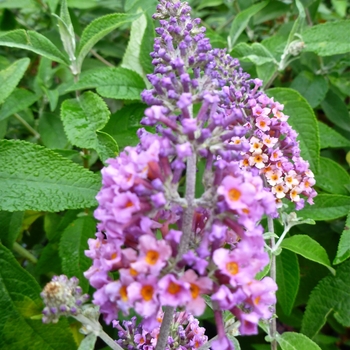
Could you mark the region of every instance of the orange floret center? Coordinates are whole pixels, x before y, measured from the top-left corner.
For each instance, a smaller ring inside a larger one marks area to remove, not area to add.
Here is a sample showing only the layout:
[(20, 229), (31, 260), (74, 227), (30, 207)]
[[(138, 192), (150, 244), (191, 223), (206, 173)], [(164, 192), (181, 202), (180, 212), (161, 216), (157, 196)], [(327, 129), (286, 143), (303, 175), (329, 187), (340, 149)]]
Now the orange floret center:
[(229, 199), (232, 201), (237, 201), (239, 200), (241, 196), (241, 192), (239, 190), (235, 189), (230, 189), (228, 192)]
[(236, 275), (238, 273), (239, 269), (238, 264), (234, 262), (230, 262), (226, 264), (226, 268), (228, 272), (232, 275)]
[(155, 265), (157, 262), (159, 257), (159, 253), (158, 252), (153, 250), (149, 250), (146, 255), (146, 262), (151, 265)]
[(147, 301), (151, 300), (153, 296), (154, 292), (154, 288), (150, 285), (146, 285), (142, 287), (141, 291), (141, 295), (144, 300)]

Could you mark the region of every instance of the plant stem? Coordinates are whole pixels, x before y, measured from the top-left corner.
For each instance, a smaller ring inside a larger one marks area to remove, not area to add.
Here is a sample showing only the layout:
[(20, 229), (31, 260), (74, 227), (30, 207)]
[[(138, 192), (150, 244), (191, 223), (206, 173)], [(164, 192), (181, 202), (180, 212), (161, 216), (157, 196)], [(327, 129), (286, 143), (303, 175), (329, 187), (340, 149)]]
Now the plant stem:
[(40, 138), (40, 134), (27, 123), (19, 114), (15, 113), (14, 114), (15, 118), (23, 125), (25, 126), (27, 130), (33, 134), (36, 139), (38, 139)]
[(106, 65), (110, 67), (115, 67), (115, 66), (106, 60), (95, 51), (96, 50), (91, 49), (90, 51), (92, 55), (98, 59), (100, 61)]
[[(193, 154), (187, 158), (186, 177), (186, 190), (185, 197), (187, 204), (187, 206), (184, 211), (182, 227), (182, 234), (177, 254), (176, 261), (179, 261), (184, 253), (187, 251), (189, 243), (191, 238), (193, 217), (195, 206), (195, 193), (196, 171), (196, 154), (194, 149)], [(170, 327), (173, 320), (173, 315), (176, 308), (167, 306), (166, 305), (163, 318), (157, 343), (155, 350), (164, 350), (167, 344), (169, 332)]]
[[(272, 339), (271, 346), (271, 350), (277, 350), (277, 343), (275, 339), (277, 330), (276, 319), (277, 318), (273, 317), (270, 324), (270, 336)], [(276, 255), (272, 253), (271, 258), (270, 277), (276, 282)], [(268, 231), (274, 233), (274, 228), (273, 219), (269, 216), (267, 220), (268, 222)], [(275, 246), (275, 237), (272, 236), (270, 240), (270, 246), (273, 253)]]
[(12, 249), (20, 255), (29, 261), (34, 264), (36, 264), (38, 260), (37, 259), (35, 256), (22, 246), (19, 243), (15, 242)]

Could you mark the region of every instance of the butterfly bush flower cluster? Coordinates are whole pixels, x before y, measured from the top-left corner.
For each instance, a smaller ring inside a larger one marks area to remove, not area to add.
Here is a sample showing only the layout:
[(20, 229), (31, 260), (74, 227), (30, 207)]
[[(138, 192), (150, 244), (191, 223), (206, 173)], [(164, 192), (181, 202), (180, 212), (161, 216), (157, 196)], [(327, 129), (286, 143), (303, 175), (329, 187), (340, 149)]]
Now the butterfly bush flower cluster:
[[(213, 304), (219, 339), (211, 345), (213, 349), (230, 349), (222, 321), (222, 312), (227, 309), (239, 320), (241, 334), (256, 334), (259, 319), (269, 319), (274, 311), (276, 284), (269, 276), (257, 281), (255, 277), (269, 262), (269, 256), (264, 250), (263, 228), (259, 223), (264, 215), (275, 217), (283, 197), (295, 203), (298, 210), (303, 207), (305, 199), (311, 204), (316, 192), (311, 188), (315, 182), (307, 162), (301, 158), (295, 131), (288, 125), (283, 106), (259, 90), (262, 83), (242, 71), (237, 60), (231, 57), (223, 50), (212, 48), (199, 19), (191, 19), (189, 5), (176, 0), (161, 0), (153, 19), (160, 19), (152, 54), (155, 72), (147, 76), (153, 88), (142, 93), (142, 99), (150, 106), (146, 111), (142, 124), (155, 127), (155, 135), (141, 128), (138, 132), (140, 143), (135, 147), (126, 147), (119, 157), (108, 161), (109, 166), (102, 170), (103, 186), (97, 197), (99, 204), (94, 216), (99, 220), (97, 238), (88, 240), (89, 248), (85, 253), (93, 262), (85, 276), (96, 290), (92, 302), (99, 306), (107, 324), (113, 321), (121, 334), (121, 343), (136, 344), (136, 348), (153, 349), (159, 327), (158, 313), (166, 306), (185, 311), (175, 317), (183, 317), (189, 313), (195, 316), (202, 315), (206, 307), (203, 295), (209, 295)], [(120, 312), (127, 315), (132, 307), (142, 318), (142, 328), (136, 326), (133, 321), (122, 328), (115, 320)], [(189, 338), (185, 327), (167, 339), (169, 349), (172, 341), (177, 344), (186, 339), (190, 342), (204, 342), (202, 330), (198, 331), (199, 338)], [(190, 315), (189, 324), (195, 328), (196, 321)], [(203, 169), (203, 175), (196, 175), (199, 168)], [(189, 345), (180, 348), (195, 348), (199, 346)]]
[[(193, 350), (197, 349), (203, 345), (208, 341), (208, 337), (205, 334), (205, 328), (199, 326), (199, 321), (190, 314), (186, 312), (176, 312), (173, 317), (173, 321), (168, 338), (167, 349), (185, 350)], [(161, 312), (158, 316), (159, 325), (150, 332), (144, 330), (141, 325), (136, 325), (136, 317), (134, 317), (129, 321), (123, 321), (121, 326), (119, 321), (114, 320), (112, 323), (113, 327), (117, 329), (119, 338), (117, 342), (123, 349), (131, 349), (151, 350), (155, 349), (160, 330), (160, 326), (163, 316)]]

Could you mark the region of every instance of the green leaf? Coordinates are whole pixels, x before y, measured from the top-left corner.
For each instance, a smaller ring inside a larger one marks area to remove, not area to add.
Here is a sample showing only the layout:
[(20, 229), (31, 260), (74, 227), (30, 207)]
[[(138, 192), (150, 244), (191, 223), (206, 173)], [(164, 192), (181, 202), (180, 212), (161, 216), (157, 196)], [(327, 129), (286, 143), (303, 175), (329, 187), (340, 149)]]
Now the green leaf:
[(54, 149), (62, 149), (66, 148), (69, 144), (68, 140), (64, 131), (63, 124), (60, 118), (55, 113), (49, 113), (45, 112), (39, 120), (38, 131), (40, 134), (43, 145), (49, 148)]
[(314, 204), (311, 206), (307, 206), (300, 211), (298, 216), (305, 218), (310, 218), (316, 221), (329, 220), (334, 220), (342, 217), (346, 215), (350, 209), (350, 196), (339, 195), (335, 194), (318, 194), (314, 199)]
[[(127, 47), (122, 60), (121, 67), (134, 71), (140, 75), (140, 76), (144, 76), (143, 68), (140, 62), (141, 52), (141, 45), (147, 26), (147, 18), (145, 14), (141, 14), (139, 18), (133, 21), (131, 26), (130, 37)], [(142, 13), (141, 9), (139, 9), (138, 13)], [(149, 55), (150, 51), (145, 54)]]
[(39, 4), (34, 0), (1, 0), (0, 4), (0, 8), (19, 8), (30, 9), (34, 9), (38, 10), (39, 8)]
[(0, 210), (17, 211), (27, 210), (46, 211), (61, 211), (67, 209), (81, 208), (90, 207), (96, 205), (95, 197), (100, 187), (100, 181), (98, 176), (52, 151), (41, 146), (23, 141), (13, 140), (0, 140)]
[(300, 279), (300, 274), (298, 260), (296, 254), (290, 251), (282, 250), (282, 253), (276, 257), (276, 280), (278, 287), (276, 294), (278, 302), (286, 315), (290, 315), (298, 292)]
[(334, 310), (334, 316), (339, 323), (346, 327), (350, 327), (350, 291), (349, 287), (350, 265), (350, 260), (348, 260), (340, 265), (336, 272), (336, 276), (328, 276), (321, 280), (321, 281), (312, 292), (309, 298), (304, 316), (302, 322), (301, 332), (311, 338), (314, 338), (326, 322), (328, 315)]
[(294, 90), (287, 88), (274, 88), (267, 91), (268, 96), (273, 97), (278, 101), (284, 105), (284, 113), (290, 116), (288, 122), (299, 135), (298, 139), (300, 143), (301, 155), (304, 159), (309, 161), (311, 170), (317, 173), (319, 166), (319, 154), (320, 144), (318, 132), (318, 124), (314, 112), (304, 97)]
[[(7, 98), (11, 94), (22, 78), (29, 65), (30, 61), (28, 58), (23, 58), (15, 62), (5, 69), (0, 71), (0, 104), (4, 102)], [(1, 41), (1, 36), (0, 39)]]
[(327, 94), (326, 97), (321, 104), (321, 106), (325, 113), (328, 119), (336, 125), (345, 130), (350, 131), (350, 117), (349, 112), (346, 105), (340, 97), (334, 92), (330, 89)]
[(95, 349), (95, 345), (97, 338), (97, 337), (95, 334), (91, 333), (85, 337), (80, 344), (78, 350), (93, 350)]
[(140, 54), (139, 59), (144, 73), (149, 74), (153, 72), (154, 68), (152, 61), (153, 60), (150, 54), (153, 50), (153, 48), (155, 33), (154, 22), (151, 16), (147, 15), (146, 20), (147, 18), (147, 24), (142, 40), (140, 48)]
[(229, 39), (229, 48), (232, 48), (243, 31), (244, 31), (248, 24), (252, 16), (253, 16), (266, 6), (269, 2), (270, 1), (264, 1), (259, 3), (258, 3), (244, 10), (237, 14), (237, 15), (234, 19), (231, 26), (228, 39)]
[(326, 191), (330, 193), (348, 195), (349, 193), (345, 186), (350, 185), (350, 177), (346, 170), (341, 166), (339, 164), (328, 158), (320, 157), (320, 168), (319, 173), (316, 174), (316, 182), (317, 186)]
[(350, 52), (350, 47), (347, 35), (343, 35), (350, 32), (350, 20), (340, 20), (342, 21), (330, 22), (320, 24), (307, 28), (302, 34), (303, 41), (305, 42), (305, 46), (304, 51), (310, 51), (315, 53), (321, 56), (330, 56)]
[(289, 250), (293, 252), (302, 256), (307, 259), (318, 263), (325, 266), (334, 274), (335, 270), (331, 266), (326, 250), (316, 241), (307, 235), (294, 235), (294, 236), (284, 239), (281, 245), (281, 247)]
[(269, 62), (275, 62), (275, 58), (273, 56), (262, 44), (256, 43), (249, 45), (245, 43), (238, 43), (233, 49), (230, 53), (231, 56), (239, 58), (242, 61), (252, 62), (259, 66)]
[(102, 162), (106, 164), (105, 161), (110, 158), (115, 158), (119, 153), (119, 148), (117, 143), (113, 138), (113, 137), (108, 134), (104, 132), (99, 131), (98, 133), (97, 131), (97, 145), (96, 150)]
[(341, 263), (350, 257), (350, 213), (349, 211), (345, 225), (343, 232), (342, 232), (337, 251), (335, 259), (334, 258), (333, 264), (339, 264)]
[(97, 92), (102, 96), (108, 98), (135, 100), (141, 100), (140, 94), (146, 87), (146, 86), (143, 80), (136, 72), (123, 68), (107, 68), (102, 68), (92, 69), (82, 75), (79, 82), (71, 86), (67, 91), (70, 91), (96, 88)]
[(202, 8), (210, 7), (219, 6), (223, 4), (223, 0), (202, 0), (197, 8), (197, 10), (204, 9)]
[(0, 113), (0, 121), (5, 119), (12, 115), (25, 109), (32, 105), (32, 104), (38, 100), (38, 97), (30, 91), (23, 89), (15, 89), (11, 94), (5, 101), (1, 108)]
[(89, 91), (80, 96), (79, 95), (79, 100), (75, 99), (66, 100), (62, 103), (61, 110), (61, 116), (66, 134), (70, 142), (74, 145), (82, 148), (97, 149), (98, 145), (98, 140), (96, 132), (104, 127), (108, 120), (110, 115), (110, 112), (106, 104), (99, 95)]
[(36, 274), (46, 274), (50, 276), (54, 275), (58, 275), (62, 274), (61, 262), (59, 257), (58, 250), (58, 242), (49, 242), (44, 248), (41, 252), (37, 263), (35, 269)]
[(117, 13), (100, 17), (91, 22), (84, 30), (82, 34), (81, 39), (77, 51), (77, 63), (78, 67), (81, 67), (83, 61), (86, 56), (95, 44), (106, 35), (108, 34), (123, 24), (136, 20), (141, 14), (123, 14)]
[(7, 248), (12, 249), (13, 245), (21, 231), (24, 214), (23, 212), (12, 212), (0, 211), (0, 239), (1, 243), (5, 245)]
[(314, 75), (313, 73), (306, 71), (302, 71), (293, 81), (290, 87), (298, 91), (308, 102), (312, 108), (317, 107), (325, 97), (328, 90), (328, 82), (323, 76), (319, 75)]
[(78, 218), (65, 229), (60, 240), (59, 253), (62, 263), (62, 267), (63, 273), (69, 277), (75, 276), (80, 280), (79, 285), (83, 288), (84, 292), (88, 291), (89, 284), (88, 281), (83, 274), (91, 265), (91, 259), (85, 256), (85, 252), (88, 248), (88, 239), (94, 237), (96, 232), (96, 222), (91, 216), (84, 216)]
[(68, 65), (70, 64), (68, 58), (47, 38), (41, 34), (34, 31), (26, 31), (22, 29), (19, 29), (4, 33), (0, 35), (0, 46), (3, 46), (19, 48), (31, 51), (50, 59), (53, 61)]
[(40, 314), (43, 307), (40, 297), (40, 288), (34, 278), (19, 265), (10, 251), (0, 244), (0, 288), (1, 292), (0, 297), (0, 348), (8, 350), (59, 350), (63, 349), (68, 350), (75, 350), (76, 346), (70, 331), (66, 320), (61, 320), (58, 324), (44, 325), (41, 320), (32, 320), (31, 317)]
[(333, 148), (350, 147), (350, 141), (327, 125), (321, 122), (318, 122), (319, 129), (320, 135), (320, 143), (321, 141), (320, 147), (321, 149), (328, 148)]
[(140, 121), (144, 115), (144, 111), (146, 107), (146, 105), (139, 103), (135, 104), (132, 104), (124, 107), (112, 115), (109, 121), (103, 130), (114, 138), (117, 142), (120, 149), (122, 149), (127, 146), (134, 146), (138, 144), (139, 140), (137, 136), (137, 131), (141, 126)]
[(277, 342), (281, 346), (282, 350), (321, 350), (321, 348), (314, 342), (309, 338), (302, 334), (294, 332), (284, 332), (276, 338)]

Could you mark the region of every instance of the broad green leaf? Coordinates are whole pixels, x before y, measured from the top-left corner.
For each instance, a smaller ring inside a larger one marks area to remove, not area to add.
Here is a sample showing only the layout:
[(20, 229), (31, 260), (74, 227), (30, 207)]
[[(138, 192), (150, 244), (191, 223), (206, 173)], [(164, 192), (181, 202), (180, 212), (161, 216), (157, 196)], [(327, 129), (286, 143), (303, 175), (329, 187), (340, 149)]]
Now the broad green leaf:
[(35, 279), (19, 265), (10, 251), (0, 244), (0, 307), (0, 348), (8, 350), (59, 350), (63, 349), (68, 350), (76, 350), (76, 345), (72, 337), (66, 320), (62, 320), (56, 325), (51, 324), (47, 325), (43, 324), (41, 320), (34, 320), (30, 318), (36, 315), (40, 315), (43, 307), (39, 294), (41, 290)]
[(245, 43), (238, 43), (229, 54), (233, 57), (237, 57), (242, 61), (254, 62), (253, 63), (259, 66), (269, 62), (275, 62), (275, 60), (271, 53), (265, 48), (262, 44), (256, 43), (249, 45)]
[(334, 310), (334, 316), (339, 323), (346, 327), (350, 327), (350, 291), (349, 287), (350, 265), (350, 260), (348, 260), (340, 265), (336, 272), (336, 276), (328, 276), (323, 279), (312, 292), (309, 298), (304, 316), (303, 318), (301, 332), (312, 339), (320, 330), (326, 322), (328, 315)]
[(86, 56), (95, 44), (106, 35), (108, 34), (123, 24), (136, 20), (141, 14), (123, 14), (117, 13), (100, 17), (91, 22), (84, 30), (82, 34), (81, 39), (77, 51), (77, 63), (78, 67), (81, 67), (83, 61)]
[(6, 119), (1, 121), (0, 122), (0, 139), (3, 139), (5, 136), (7, 132), (8, 120)]
[(210, 7), (219, 6), (223, 4), (223, 0), (202, 0), (197, 8), (197, 10), (204, 9), (202, 8)]
[(149, 74), (153, 72), (154, 68), (152, 64), (152, 58), (150, 54), (153, 50), (154, 39), (155, 35), (154, 25), (154, 21), (151, 16), (147, 15), (146, 17), (147, 21), (147, 25), (145, 29), (140, 48), (140, 53), (139, 60), (142, 67), (144, 73)]
[(17, 211), (27, 210), (29, 209), (39, 211), (61, 211), (67, 209), (91, 207), (97, 204), (95, 198), (100, 186), (100, 181), (98, 176), (52, 151), (41, 146), (23, 141), (15, 140), (0, 140), (0, 210)]
[(80, 280), (79, 284), (83, 289), (87, 293), (89, 284), (83, 273), (85, 271), (91, 266), (91, 259), (85, 256), (84, 251), (88, 249), (88, 244), (87, 242), (89, 238), (93, 238), (96, 232), (96, 222), (91, 216), (84, 216), (77, 219), (69, 225), (64, 231), (60, 240), (59, 253), (62, 263), (62, 267), (63, 273), (69, 277), (75, 276)]
[(276, 294), (277, 300), (283, 311), (286, 315), (290, 315), (298, 292), (299, 287), (300, 277), (299, 266), (297, 257), (294, 253), (289, 251), (283, 250), (281, 254), (276, 257), (276, 280), (278, 287)]
[(343, 20), (335, 22), (329, 22), (322, 24), (320, 24), (307, 28), (302, 34), (303, 41), (305, 42), (305, 46), (304, 51), (310, 51), (315, 53), (321, 56), (330, 56), (350, 52), (350, 47), (348, 37), (344, 34), (350, 32), (350, 20)]
[(346, 105), (342, 99), (335, 92), (330, 89), (327, 94), (325, 99), (322, 101), (321, 106), (325, 113), (328, 119), (336, 125), (345, 130), (350, 131), (350, 117), (349, 112)]
[(14, 114), (23, 110), (30, 106), (38, 100), (38, 96), (27, 90), (23, 89), (15, 89), (11, 94), (5, 101), (1, 108), (0, 113), (0, 120), (3, 120)]
[(22, 29), (20, 29), (0, 34), (0, 46), (3, 46), (19, 48), (31, 51), (57, 62), (67, 65), (69, 65), (69, 61), (66, 55), (62, 54), (60, 50), (47, 38), (41, 34), (34, 31), (26, 31)]
[(281, 346), (282, 350), (321, 350), (321, 348), (314, 342), (311, 339), (304, 335), (299, 333), (293, 332), (285, 332), (280, 335), (278, 335), (277, 340), (278, 344)]
[(248, 24), (251, 17), (255, 15), (257, 13), (267, 5), (269, 1), (265, 1), (258, 3), (244, 10), (237, 14), (237, 15), (234, 19), (231, 26), (228, 39), (229, 41), (229, 50), (234, 46), (237, 40), (243, 31), (244, 31)]
[(350, 213), (349, 211), (345, 225), (343, 232), (342, 232), (337, 251), (335, 259), (334, 258), (333, 264), (339, 264), (341, 263), (350, 257)]
[(321, 149), (328, 148), (333, 148), (350, 147), (350, 141), (327, 125), (321, 122), (318, 122), (319, 131), (320, 135), (320, 147)]
[(317, 107), (325, 97), (328, 90), (328, 82), (323, 76), (319, 75), (314, 75), (313, 73), (306, 71), (302, 71), (293, 81), (290, 87), (298, 91), (308, 102), (312, 108)]
[(85, 89), (91, 89), (96, 88), (97, 92), (102, 96), (108, 98), (135, 100), (140, 100), (140, 94), (146, 87), (146, 86), (143, 80), (136, 72), (123, 68), (107, 68), (99, 68), (90, 70), (81, 76), (80, 81), (71, 86), (67, 91), (71, 91)]
[(105, 132), (112, 136), (117, 142), (120, 150), (127, 146), (135, 146), (139, 141), (137, 135), (137, 131), (141, 126), (140, 121), (144, 115), (144, 111), (146, 107), (146, 105), (139, 103), (126, 106), (112, 115), (109, 121), (103, 130)]
[(90, 91), (89, 91), (80, 96), (79, 95), (79, 100), (75, 99), (66, 100), (62, 103), (61, 110), (61, 116), (66, 134), (70, 142), (74, 145), (82, 148), (97, 149), (98, 145), (98, 141), (96, 132), (104, 127), (108, 120), (110, 115), (109, 109), (100, 96)]
[(335, 10), (340, 17), (345, 17), (346, 15), (347, 8), (349, 5), (347, 1), (345, 0), (341, 1), (337, 0), (331, 0), (331, 2)]
[(8, 8), (6, 9), (14, 8), (33, 9), (39, 10), (39, 4), (34, 0), (1, 0), (0, 3), (0, 8)]
[(346, 215), (350, 209), (350, 196), (339, 195), (335, 194), (318, 194), (314, 199), (314, 204), (310, 206), (306, 206), (300, 211), (298, 216), (305, 218), (310, 218), (317, 221), (328, 220), (334, 220), (342, 217)]
[(80, 344), (78, 350), (93, 350), (95, 349), (95, 345), (97, 338), (97, 337), (95, 334), (91, 333), (85, 337)]
[(284, 239), (281, 245), (281, 247), (289, 250), (293, 252), (302, 256), (307, 259), (318, 263), (325, 266), (333, 273), (335, 273), (335, 271), (331, 266), (326, 250), (316, 241), (307, 235), (294, 235), (294, 236)]
[(274, 88), (267, 91), (268, 96), (273, 97), (279, 102), (284, 104), (284, 113), (290, 116), (288, 122), (299, 135), (298, 139), (300, 143), (301, 155), (304, 159), (309, 161), (311, 170), (317, 173), (319, 166), (319, 151), (320, 147), (319, 145), (318, 124), (314, 112), (304, 97), (294, 90), (287, 88)]
[[(147, 26), (147, 18), (145, 14), (141, 14), (139, 18), (133, 21), (131, 26), (130, 37), (121, 65), (121, 67), (134, 71), (141, 76), (145, 76), (142, 66), (140, 62), (141, 52), (141, 45)], [(138, 13), (142, 13), (141, 9), (139, 9)], [(149, 54), (149, 52), (145, 54)]]
[(69, 143), (63, 128), (63, 124), (60, 118), (56, 114), (52, 113), (45, 112), (39, 120), (38, 131), (40, 134), (43, 145), (49, 148), (54, 149), (63, 149), (68, 147)]
[(21, 231), (23, 218), (25, 213), (19, 211), (17, 212), (12, 212), (0, 211), (0, 239), (1, 243), (7, 247), (7, 248), (12, 249), (13, 245)]
[(330, 193), (348, 195), (349, 193), (345, 186), (350, 184), (350, 177), (346, 170), (341, 166), (339, 164), (328, 158), (320, 157), (320, 167), (319, 171), (316, 175), (316, 182), (317, 186), (326, 191)]
[(50, 276), (55, 275), (59, 275), (63, 273), (62, 270), (61, 263), (58, 250), (59, 247), (57, 242), (51, 243), (53, 242), (48, 242), (48, 243), (41, 252), (36, 265), (35, 266), (35, 270), (36, 274), (40, 274), (44, 275), (45, 274)]
[[(280, 17), (285, 15), (289, 10), (290, 12), (290, 5), (288, 5), (278, 1), (270, 1), (267, 6), (266, 6), (253, 17), (253, 22), (254, 26)], [(247, 0), (243, 1), (246, 2)]]
[(117, 143), (113, 138), (113, 137), (108, 134), (104, 132), (99, 131), (98, 133), (97, 131), (97, 145), (96, 150), (99, 156), (104, 164), (106, 160), (110, 158), (114, 158), (118, 155), (119, 151), (119, 148)]
[[(23, 58), (15, 62), (5, 69), (0, 71), (0, 104), (3, 103), (16, 87), (27, 69), (30, 62), (29, 58)], [(0, 39), (1, 42), (1, 36)]]

